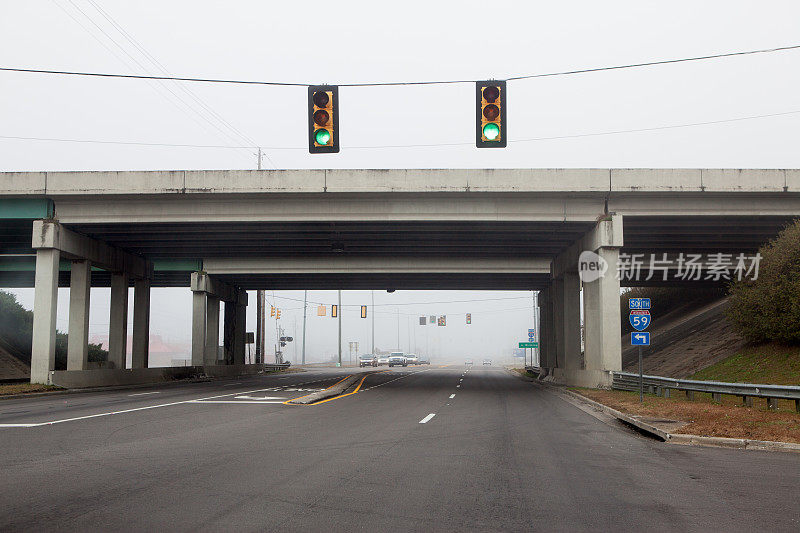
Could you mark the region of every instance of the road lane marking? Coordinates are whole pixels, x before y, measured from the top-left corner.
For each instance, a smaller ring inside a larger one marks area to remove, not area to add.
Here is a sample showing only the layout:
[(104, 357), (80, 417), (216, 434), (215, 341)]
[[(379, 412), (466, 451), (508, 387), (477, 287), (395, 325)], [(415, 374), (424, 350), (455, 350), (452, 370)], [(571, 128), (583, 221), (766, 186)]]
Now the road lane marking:
[(244, 395), (236, 396), (235, 395), (234, 399), (241, 400), (254, 400), (258, 401), (275, 400), (285, 400), (285, 397), (256, 397)]
[(458, 387), (455, 388), (460, 388), (461, 385), (460, 384), (456, 386)]
[(153, 392), (147, 392), (131, 394), (127, 395), (130, 397), (137, 396), (150, 395), (154, 394), (158, 394), (161, 392), (159, 391), (155, 391)]
[(393, 379), (380, 384), (374, 385), (363, 390), (369, 390), (385, 385), (394, 381), (420, 373), (426, 372), (432, 370), (430, 369), (425, 369), (427, 370), (422, 370), (405, 374)]
[(431, 420), (435, 415), (435, 413), (430, 413), (419, 422), (420, 424), (424, 424)]
[[(350, 374), (352, 375), (347, 375), (335, 383), (330, 386), (322, 390), (327, 390), (337, 385), (343, 381), (355, 374)], [(284, 403), (288, 405), (296, 405), (294, 404), (290, 404), (289, 402), (312, 395), (313, 393), (309, 394), (308, 394), (288, 400)]]
[(215, 404), (275, 404), (283, 404), (283, 401), (266, 401), (232, 400), (207, 400), (203, 401), (199, 400), (193, 400), (187, 403)]
[(451, 399), (453, 399), (455, 396), (455, 394), (452, 394), (448, 397)]
[[(233, 393), (229, 393), (207, 397), (166, 403), (121, 410), (117, 411), (107, 412), (69, 418), (36, 423), (4, 424), (0, 424), (0, 428), (25, 427), (23, 428), (37, 427), (90, 419), (153, 409), (184, 404), (196, 404), (209, 403), (208, 400), (233, 396), (237, 394), (248, 394), (268, 391), (270, 388), (266, 388)], [(324, 378), (316, 381), (325, 381), (331, 378)]]

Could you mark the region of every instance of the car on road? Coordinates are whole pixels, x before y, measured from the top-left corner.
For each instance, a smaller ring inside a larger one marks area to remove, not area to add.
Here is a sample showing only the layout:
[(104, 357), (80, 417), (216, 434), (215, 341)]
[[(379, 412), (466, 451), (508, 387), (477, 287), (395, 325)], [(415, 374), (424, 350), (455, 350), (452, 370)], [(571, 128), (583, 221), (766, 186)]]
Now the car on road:
[(419, 355), (417, 364), (422, 365), (430, 365), (430, 361), (428, 357), (426, 356), (420, 356)]
[(473, 361), (472, 359), (469, 359), (465, 360), (465, 365), (467, 366), (471, 366), (473, 365)]
[(490, 359), (484, 359), (482, 364), (485, 366), (491, 366), (492, 364), (492, 360)]
[(378, 366), (378, 359), (375, 355), (369, 354), (364, 354), (359, 357), (359, 367), (371, 366), (376, 367)]
[(393, 352), (389, 354), (388, 363), (389, 367), (397, 366), (401, 366), (406, 367), (408, 364), (405, 356), (403, 352)]
[(377, 360), (378, 362), (378, 366), (384, 365), (388, 365), (389, 360), (389, 356), (387, 355), (380, 355)]
[(419, 364), (419, 360), (417, 355), (412, 353), (406, 355), (406, 358), (407, 364), (412, 365), (417, 365)]

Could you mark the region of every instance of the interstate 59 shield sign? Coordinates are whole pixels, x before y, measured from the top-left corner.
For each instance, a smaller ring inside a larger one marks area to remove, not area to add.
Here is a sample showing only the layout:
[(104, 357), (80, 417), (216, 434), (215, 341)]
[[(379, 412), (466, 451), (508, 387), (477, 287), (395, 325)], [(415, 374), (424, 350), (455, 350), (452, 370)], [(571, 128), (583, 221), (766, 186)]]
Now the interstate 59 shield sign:
[(648, 311), (644, 310), (632, 310), (629, 316), (629, 321), (632, 327), (638, 331), (642, 331), (646, 329), (650, 324), (651, 320), (651, 316)]

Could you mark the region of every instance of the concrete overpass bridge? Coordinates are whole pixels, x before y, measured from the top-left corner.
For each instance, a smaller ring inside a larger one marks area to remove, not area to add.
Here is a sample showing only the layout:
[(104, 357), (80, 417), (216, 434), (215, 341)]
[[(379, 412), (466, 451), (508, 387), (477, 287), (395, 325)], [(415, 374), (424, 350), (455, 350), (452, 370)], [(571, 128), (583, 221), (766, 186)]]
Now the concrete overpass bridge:
[(244, 364), (246, 289), (491, 289), (540, 291), (542, 319), (541, 362), (559, 378), (576, 385), (608, 384), (608, 373), (621, 367), (619, 287), (643, 282), (609, 275), (584, 285), (585, 353), (581, 355), (579, 253), (589, 249), (614, 266), (620, 255), (655, 254), (664, 259), (669, 277), (646, 282), (673, 283), (678, 254), (700, 254), (707, 263), (711, 254), (753, 253), (800, 212), (800, 170), (714, 169), (556, 169), (189, 171), (0, 173), (0, 287), (35, 287), (32, 382), (51, 380), (54, 359), (56, 287), (71, 286), (68, 372), (86, 369), (89, 286), (111, 286), (110, 359), (121, 369), (125, 362), (128, 287), (134, 286), (133, 367), (146, 368), (150, 286), (187, 286), (193, 290), (193, 364), (215, 365), (220, 302), (225, 301), (225, 348), (228, 362)]

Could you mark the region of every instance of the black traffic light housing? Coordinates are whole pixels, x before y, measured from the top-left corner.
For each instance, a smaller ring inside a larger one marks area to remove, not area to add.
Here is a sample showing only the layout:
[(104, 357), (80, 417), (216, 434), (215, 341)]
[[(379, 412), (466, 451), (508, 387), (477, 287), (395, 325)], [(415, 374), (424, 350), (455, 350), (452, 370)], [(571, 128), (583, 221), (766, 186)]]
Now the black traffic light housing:
[(332, 85), (308, 86), (309, 149), (309, 153), (339, 153), (339, 115), (338, 86)]
[(503, 148), (507, 146), (507, 124), (506, 115), (507, 99), (506, 82), (497, 80), (476, 81), (476, 148)]

